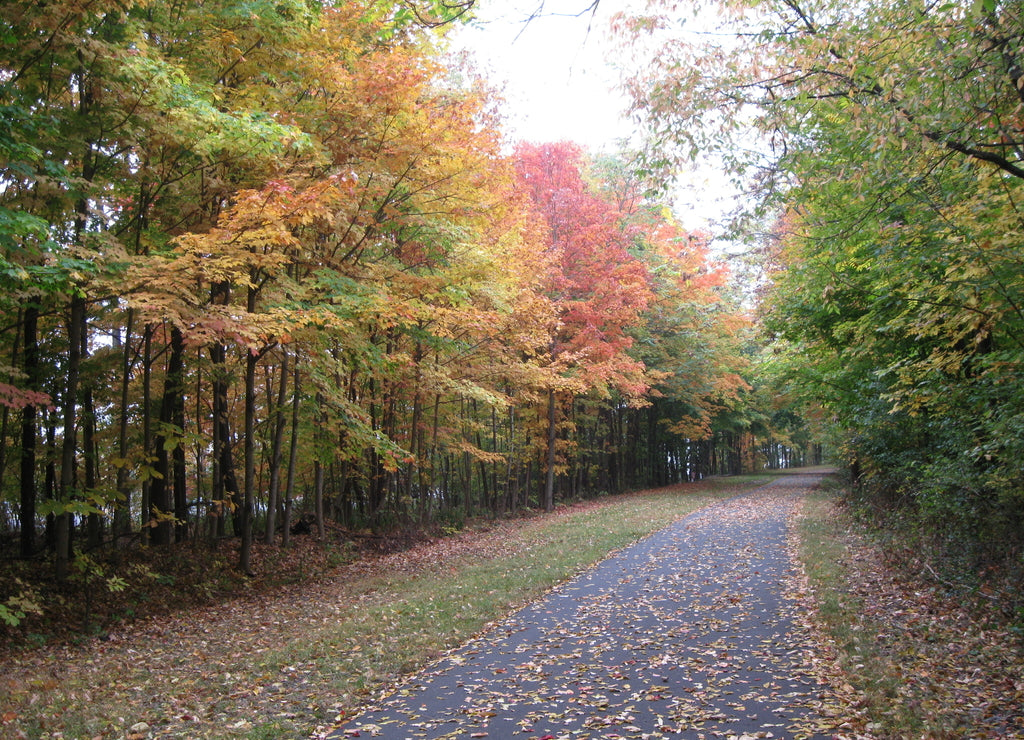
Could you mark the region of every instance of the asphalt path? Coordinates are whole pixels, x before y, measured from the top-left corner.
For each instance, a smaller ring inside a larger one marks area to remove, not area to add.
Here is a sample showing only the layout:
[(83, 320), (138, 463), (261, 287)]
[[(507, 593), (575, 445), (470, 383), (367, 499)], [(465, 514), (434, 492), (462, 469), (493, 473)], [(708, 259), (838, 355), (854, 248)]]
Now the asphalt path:
[(329, 737), (438, 738), (475, 737), (548, 740), (596, 738), (832, 738), (838, 710), (817, 659), (812, 635), (800, 618), (800, 602), (793, 594), (795, 570), (787, 550), (787, 530), (800, 498), (821, 480), (819, 475), (790, 475), (748, 493), (705, 508), (623, 550), (562, 585), (406, 681), (390, 694), (332, 733)]

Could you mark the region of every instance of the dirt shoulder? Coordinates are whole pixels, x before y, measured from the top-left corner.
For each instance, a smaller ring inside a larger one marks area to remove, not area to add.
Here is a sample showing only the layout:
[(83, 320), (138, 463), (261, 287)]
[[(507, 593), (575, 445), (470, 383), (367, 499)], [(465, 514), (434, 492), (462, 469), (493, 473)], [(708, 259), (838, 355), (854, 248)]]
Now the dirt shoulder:
[(834, 498), (818, 497), (806, 502), (801, 527), (804, 541), (803, 558), (810, 577), (808, 585), (816, 619), (831, 642), (831, 653), (859, 698), (852, 709), (864, 719), (871, 736), (885, 738), (1024, 738), (1024, 648), (1021, 631), (1008, 622), (997, 605), (983, 594), (956, 593), (919, 562), (893, 558), (871, 541)]

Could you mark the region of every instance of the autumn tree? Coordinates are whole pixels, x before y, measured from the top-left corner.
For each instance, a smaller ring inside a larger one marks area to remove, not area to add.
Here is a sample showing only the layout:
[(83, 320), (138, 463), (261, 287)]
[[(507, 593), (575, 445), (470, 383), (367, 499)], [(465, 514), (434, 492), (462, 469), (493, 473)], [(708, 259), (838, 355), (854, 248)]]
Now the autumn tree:
[(628, 253), (628, 240), (621, 223), (622, 216), (613, 203), (592, 192), (583, 177), (583, 152), (573, 144), (521, 145), (516, 153), (518, 178), (546, 224), (548, 232), (546, 248), (551, 254), (551, 269), (544, 288), (558, 310), (549, 352), (549, 363), (560, 368), (561, 384), (548, 388), (545, 508), (552, 509), (557, 456), (559, 397), (571, 405), (572, 397), (592, 392), (604, 396), (614, 391), (630, 402), (638, 402), (649, 388), (643, 365), (626, 352), (633, 342), (627, 330), (637, 322), (650, 297), (646, 268)]
[(523, 145), (509, 157), (494, 93), (467, 68), (442, 58), (444, 28), (470, 10), (469, 2), (216, 2), (15, 5), (1, 23), (11, 40), (1, 58), (0, 198), (0, 373), (0, 523), (16, 520), (23, 557), (39, 555), (41, 530), (59, 573), (92, 578), (105, 550), (146, 544), (162, 555), (188, 539), (237, 545), (237, 568), (254, 574), (260, 536), (268, 547), (287, 541), (294, 513), (301, 512), (323, 540), (332, 537), (332, 523), (352, 533), (439, 524), (555, 503), (555, 480), (563, 497), (596, 495), (689, 474), (688, 452), (721, 432), (727, 415), (741, 416), (744, 387), (730, 334), (739, 325), (705, 241), (678, 228), (622, 162), (596, 163), (574, 144)]
[[(634, 104), (651, 132), (651, 167), (669, 167), (702, 153), (717, 155), (733, 171), (750, 178), (778, 238), (767, 245), (782, 259), (765, 309), (768, 330), (794, 349), (780, 347), (795, 388), (818, 397), (837, 418), (837, 443), (861, 482), (893, 500), (911, 505), (930, 525), (966, 542), (1000, 542), (1018, 538), (1022, 487), (1019, 466), (1020, 266), (1015, 243), (1021, 182), (1020, 71), (1021, 16), (1017, 4), (996, 2), (920, 5), (896, 0), (868, 7), (810, 2), (740, 3), (723, 7), (717, 34), (686, 34), (680, 13), (658, 2), (647, 16), (622, 17), (620, 28), (646, 48), (658, 48), (651, 69), (633, 77)], [(686, 23), (709, 25), (705, 14)]]

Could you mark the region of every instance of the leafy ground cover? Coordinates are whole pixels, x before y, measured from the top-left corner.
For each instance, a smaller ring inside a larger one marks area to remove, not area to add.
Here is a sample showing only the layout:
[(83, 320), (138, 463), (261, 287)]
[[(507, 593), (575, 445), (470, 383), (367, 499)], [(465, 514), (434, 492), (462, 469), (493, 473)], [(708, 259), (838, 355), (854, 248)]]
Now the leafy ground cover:
[[(187, 610), (164, 610), (144, 620), (107, 625), (100, 636), (79, 643), (53, 640), (35, 649), (15, 651), (9, 643), (0, 662), (0, 694), (7, 697), (0, 711), (0, 735), (17, 738), (204, 737), (282, 738), (307, 736), (316, 725), (328, 724), (353, 712), (366, 696), (480, 631), (486, 624), (617, 549), (710, 502), (733, 495), (765, 481), (764, 477), (721, 479), (564, 507), (550, 515), (496, 522), (388, 554), (370, 554), (332, 568), (322, 559), (305, 565), (306, 574), (318, 577)], [(268, 570), (275, 553), (260, 552)], [(166, 594), (153, 600), (164, 604), (174, 599)]]
[(851, 710), (867, 718), (869, 731), (882, 738), (1024, 738), (1024, 648), (1021, 631), (982, 587), (973, 595), (952, 588), (918, 559), (895, 557), (893, 551), (876, 543), (840, 503), (839, 491), (820, 490), (806, 500), (799, 530), (800, 550), (817, 619), (831, 640), (832, 655), (860, 697)]
[(786, 549), (788, 526), (805, 493), (821, 482), (821, 474), (789, 475), (744, 495), (717, 502), (616, 553), (519, 610), (371, 702), (365, 711), (324, 740), (373, 737), (385, 740), (522, 737), (526, 740), (654, 740), (670, 738), (828, 740), (854, 737), (860, 727), (848, 718), (849, 694), (828, 663), (821, 662), (816, 630), (799, 619), (803, 611), (798, 592), (789, 588), (798, 573)]
[[(621, 547), (704, 505), (754, 487), (765, 478), (730, 478), (559, 508), (554, 514), (486, 524), (391, 553), (368, 553), (339, 565), (340, 553), (296, 555), (289, 570), (277, 562), (283, 555), (260, 550), (263, 567), (280, 586), (259, 588), (198, 607), (196, 597), (182, 596), (180, 611), (165, 605), (174, 595), (151, 599), (165, 606), (144, 618), (107, 623), (96, 637), (60, 640), (53, 630), (43, 646), (19, 648), (9, 639), (0, 655), (0, 738), (304, 738), (355, 713), (370, 697), (483, 629), (490, 622)], [(805, 564), (808, 625), (825, 628), (821, 660), (848, 682), (840, 692), (854, 697), (848, 708), (854, 726), (880, 738), (1024, 737), (1024, 665), (1020, 636), (981, 593), (973, 600), (952, 599), (941, 584), (895, 566), (827, 492), (809, 497), (792, 545)], [(168, 590), (185, 587), (177, 582), (158, 584)]]

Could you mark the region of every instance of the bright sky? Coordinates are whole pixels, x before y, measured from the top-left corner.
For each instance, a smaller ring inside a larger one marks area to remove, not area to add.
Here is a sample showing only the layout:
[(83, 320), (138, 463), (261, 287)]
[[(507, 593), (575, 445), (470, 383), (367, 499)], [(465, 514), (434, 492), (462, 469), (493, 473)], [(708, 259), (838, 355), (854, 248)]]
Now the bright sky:
[[(544, 142), (572, 140), (596, 151), (617, 151), (617, 141), (633, 136), (636, 127), (622, 116), (629, 102), (617, 89), (618, 75), (609, 62), (613, 52), (608, 27), (612, 15), (630, 6), (630, 0), (600, 0), (596, 14), (582, 13), (592, 0), (478, 0), (476, 22), (452, 36), (453, 48), (469, 50), (485, 74), (499, 87), (504, 85), (510, 139)], [(707, 168), (681, 177), (674, 199), (677, 218), (687, 227), (716, 230), (715, 225), (733, 206), (734, 191), (720, 174)], [(538, 16), (525, 23), (534, 13)]]
[[(581, 15), (591, 0), (479, 0), (477, 21), (473, 26), (460, 30), (453, 40), (455, 47), (470, 49), (482, 69), (496, 85), (504, 84), (511, 138), (532, 141), (573, 140), (594, 150), (613, 150), (617, 138), (628, 136), (633, 129), (618, 115), (626, 108), (626, 99), (615, 90), (617, 75), (605, 61), (611, 46), (606, 29), (610, 16), (624, 5), (623, 0), (601, 0), (596, 16), (588, 12)], [(528, 23), (524, 22), (542, 6), (544, 11)]]

